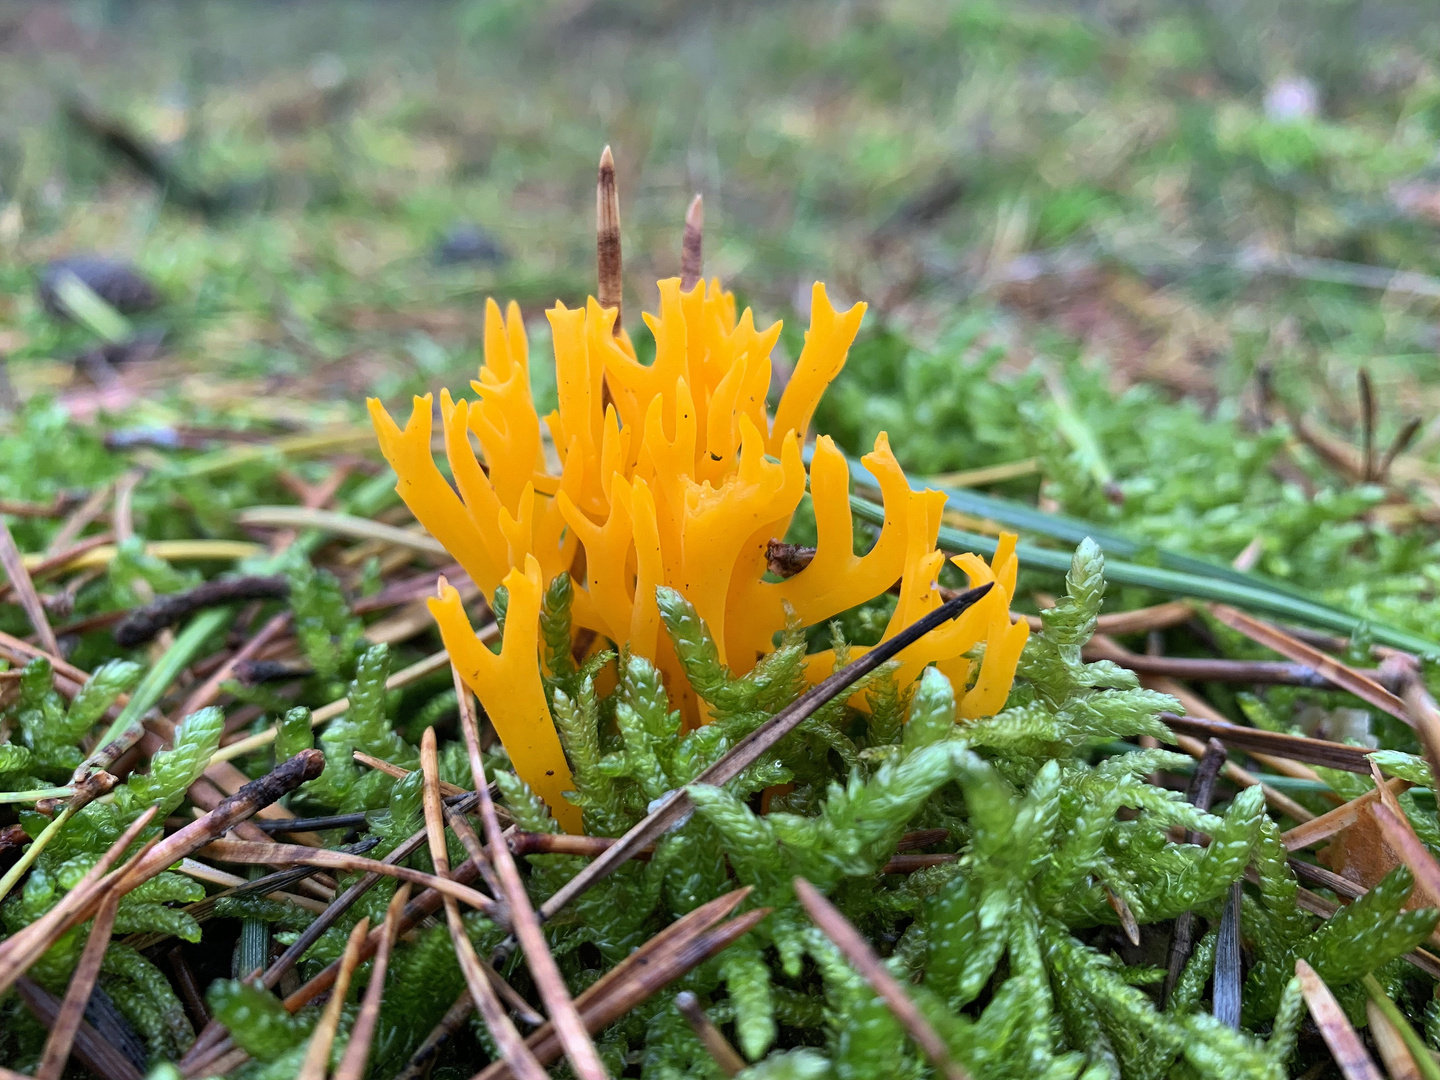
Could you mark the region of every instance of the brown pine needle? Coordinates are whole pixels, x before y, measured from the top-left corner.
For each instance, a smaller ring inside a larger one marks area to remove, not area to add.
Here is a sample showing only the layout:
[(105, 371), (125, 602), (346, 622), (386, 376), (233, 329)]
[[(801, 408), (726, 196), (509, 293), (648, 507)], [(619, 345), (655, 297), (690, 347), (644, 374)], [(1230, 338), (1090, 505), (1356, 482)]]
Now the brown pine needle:
[(619, 204), (614, 163), (611, 148), (607, 145), (603, 150), (599, 162), (597, 188), (597, 267), (598, 285), (596, 299), (602, 308), (614, 308), (616, 313), (612, 331), (617, 338), (621, 335), (623, 318), (623, 280)]
[(733, 1077), (746, 1068), (746, 1062), (709, 1018), (695, 994), (689, 991), (683, 991), (674, 998), (676, 1006), (719, 1069), (728, 1077)]
[(369, 929), (369, 917), (362, 917), (349, 935), (334, 988), (309, 1041), (306, 1053), (295, 1080), (324, 1080), (329, 1070), (329, 1058), (352, 975), (360, 960), (360, 951)]
[[(74, 1039), (72, 1055), (78, 1063), (105, 1080), (143, 1080), (142, 1074), (126, 1051), (108, 1039), (87, 1021), (82, 1021)], [(60, 1000), (29, 978), (21, 978), (16, 985), (17, 994), (30, 1012), (47, 1028), (58, 1020), (61, 1005)]]
[(1107, 901), (1116, 914), (1127, 939), (1133, 945), (1138, 946), (1140, 942), (1140, 934), (1138, 922), (1128, 904), (1122, 897), (1106, 885), (1105, 890)]
[[(1282, 834), (1281, 840), (1287, 851), (1296, 851), (1320, 842), (1355, 824), (1366, 808), (1380, 802), (1381, 794), (1377, 787), (1313, 820), (1302, 824)], [(1396, 776), (1385, 782), (1384, 786), (1392, 793), (1397, 794), (1407, 789), (1411, 785)]]
[[(450, 897), (443, 898), (450, 935), (470, 993), (503, 1057), (524, 1080), (541, 1080), (545, 1074), (503, 1008), (495, 989), (490, 983), (461, 921), (457, 903)], [(423, 806), (431, 858), (439, 875), (446, 875), (449, 868), (439, 790), (436, 740), (433, 727), (427, 727), (421, 741), (421, 768), (423, 772)], [(483, 780), (477, 780), (477, 785), (484, 786)]]
[(0, 514), (0, 564), (16, 594), (16, 599), (25, 612), (43, 647), (52, 655), (60, 655), (59, 645), (31, 576), (24, 563), (24, 558), (15, 542), (4, 516)]
[(1221, 622), (1256, 642), (1295, 662), (1303, 664), (1324, 675), (1329, 681), (1375, 707), (1409, 724), (1411, 720), (1402, 700), (1368, 676), (1273, 625), (1224, 604), (1211, 604), (1210, 610)]
[[(490, 794), (480, 749), (478, 727), (471, 697), (453, 666), (461, 725), (476, 791), (479, 796), (479, 809), (491, 855), (491, 861), (510, 909), (512, 931), (522, 947), (525, 959), (569, 1060), (580, 1080), (607, 1080), (608, 1075), (551, 954), (512, 855), (505, 842)], [(434, 796), (435, 818), (440, 818), (438, 791)], [(433, 730), (428, 735), (433, 743)]]
[(1411, 1055), (1399, 1033), (1374, 1000), (1367, 1000), (1366, 1013), (1372, 1037), (1380, 1057), (1391, 1080), (1423, 1080), (1415, 1059)]
[[(770, 908), (756, 909), (712, 929), (715, 920), (746, 896), (748, 888), (713, 901), (679, 920), (628, 957), (575, 999), (588, 1030), (594, 1035), (617, 1020), (742, 937), (769, 914)], [(547, 1065), (557, 1061), (563, 1054), (552, 1024), (547, 1023), (526, 1040), (538, 1060)], [(483, 1070), (472, 1080), (501, 1080), (512, 1075), (505, 1062), (496, 1062)]]
[(309, 848), (298, 845), (246, 841), (216, 840), (207, 847), (205, 854), (220, 861), (255, 865), (306, 865), (352, 872), (377, 873), (430, 888), (463, 902), (488, 916), (494, 914), (496, 906), (493, 900), (476, 890), (446, 877), (339, 851)]
[(35, 1072), (35, 1080), (58, 1080), (70, 1055), (71, 1048), (99, 974), (105, 951), (109, 946), (120, 897), (113, 890), (107, 894), (93, 923), (85, 947), (62, 1002), (59, 1014), (47, 1039), (40, 1063)]
[(1401, 814), (1397, 814), (1387, 805), (1382, 802), (1372, 806), (1372, 813), (1380, 826), (1386, 840), (1413, 874), (1420, 889), (1432, 896), (1440, 896), (1440, 865), (1415, 833), (1408, 820)]
[(703, 199), (700, 194), (696, 194), (686, 213), (684, 224), (681, 259), (681, 290), (688, 292), (700, 281), (703, 275), (703, 230), (704, 222)]
[(1296, 972), (1301, 981), (1301, 989), (1309, 1010), (1334, 1058), (1346, 1080), (1383, 1080), (1382, 1076), (1367, 1054), (1359, 1037), (1331, 992), (1311, 966), (1302, 959), (1296, 959)]
[[(813, 713), (927, 633), (963, 613), (990, 592), (990, 583), (953, 596), (939, 607), (795, 699), (791, 704), (737, 742), (726, 754), (696, 777), (693, 782), (722, 787), (758, 760)], [(629, 830), (617, 842), (562, 886), (539, 909), (539, 918), (546, 922), (573, 900), (633, 857), (635, 853), (652, 843), (693, 810), (693, 803), (682, 789), (666, 797), (663, 803)]]
[(382, 934), (369, 981), (344, 1054), (334, 1074), (334, 1080), (362, 1080), (376, 1028), (383, 997), (385, 978), (391, 953), (398, 931), (399, 919), (410, 893), (410, 883), (402, 883), (390, 901), (382, 929)]
[[(4, 993), (68, 928), (70, 918), (78, 910), (84, 909), (94, 898), (101, 895), (114, 884), (114, 879), (107, 879), (106, 875), (119, 857), (150, 824), (156, 813), (156, 807), (151, 807), (141, 814), (110, 847), (81, 879), (56, 905), (37, 920), (0, 943), (0, 994)], [(132, 857), (128, 865), (132, 865), (145, 855), (147, 848)]]
[[(356, 750), (352, 753), (356, 762), (398, 779), (402, 779), (409, 775), (410, 771), (387, 761)], [(441, 780), (439, 781), (441, 794), (446, 797), (465, 794), (465, 789)]]
[(811, 918), (883, 1000), (900, 1023), (937, 1070), (949, 1080), (969, 1080), (968, 1071), (952, 1058), (943, 1040), (860, 934), (813, 884), (797, 876), (793, 881), (797, 896)]

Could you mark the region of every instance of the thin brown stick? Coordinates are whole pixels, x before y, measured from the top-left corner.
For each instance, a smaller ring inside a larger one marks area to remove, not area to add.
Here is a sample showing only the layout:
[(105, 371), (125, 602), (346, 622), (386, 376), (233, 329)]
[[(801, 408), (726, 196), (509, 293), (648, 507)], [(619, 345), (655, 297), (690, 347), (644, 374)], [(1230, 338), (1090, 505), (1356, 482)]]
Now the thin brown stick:
[[(1208, 811), (1212, 801), (1215, 783), (1226, 760), (1226, 751), (1222, 744), (1213, 739), (1208, 742), (1187, 790), (1188, 801), (1202, 811)], [(1166, 975), (1161, 994), (1162, 1006), (1167, 1003), (1190, 955), (1193, 938), (1194, 913), (1186, 910), (1176, 918), (1172, 934)], [(1190, 843), (1199, 843), (1200, 835), (1187, 829), (1186, 841)]]
[(464, 1025), (475, 1006), (468, 988), (461, 992), (452, 1005), (413, 1053), (403, 1069), (397, 1075), (394, 1080), (419, 1080), (428, 1075), (432, 1063), (441, 1049)]
[(290, 626), (291, 612), (281, 612), (271, 618), (238, 650), (226, 658), (216, 670), (197, 688), (186, 699), (183, 705), (171, 715), (178, 717), (188, 716), (213, 703), (219, 695), (223, 684), (234, 677), (238, 667), (254, 658)]
[(892, 1013), (938, 1071), (949, 1080), (969, 1080), (969, 1072), (952, 1058), (948, 1048), (933, 1027), (856, 929), (809, 881), (797, 876), (793, 881), (797, 896), (809, 916), (884, 1001)]
[(1358, 1035), (1329, 989), (1310, 965), (1302, 959), (1296, 959), (1296, 972), (1301, 981), (1301, 990), (1310, 1011), (1324, 1039), (1346, 1080), (1383, 1080), (1382, 1076), (1367, 1054)]
[(597, 187), (597, 267), (598, 285), (596, 299), (602, 308), (614, 308), (616, 313), (613, 328), (614, 335), (618, 337), (622, 333), (623, 311), (623, 280), (619, 204), (614, 162), (611, 148), (606, 145), (599, 160)]
[[(323, 934), (371, 888), (381, 880), (381, 874), (368, 873), (338, 896), (300, 935), (294, 943), (266, 970), (261, 981), (267, 988), (274, 989), (285, 975)], [(196, 1063), (203, 1063), (225, 1037), (224, 1028), (214, 1022), (202, 1031), (180, 1062), (182, 1072), (190, 1076)], [(383, 861), (399, 862), (409, 857), (426, 842), (426, 831), (423, 826), (395, 848)], [(311, 998), (294, 1005), (297, 1009)], [(408, 916), (411, 908), (407, 905), (404, 915)], [(402, 920), (402, 930), (409, 927)]]
[(1440, 777), (1440, 710), (1419, 677), (1411, 676), (1404, 691), (1404, 701), (1418, 735), (1424, 755), (1434, 777)]
[[(492, 863), (510, 910), (512, 931), (523, 949), (526, 961), (569, 1060), (581, 1080), (607, 1080), (608, 1074), (576, 1008), (552, 955), (511, 853), (505, 842), (489, 789), (481, 754), (477, 721), (469, 693), (461, 682), (458, 670), (453, 668), (461, 725)], [(435, 817), (440, 818), (438, 789), (434, 795)], [(433, 729), (426, 730), (433, 745)]]
[(1210, 612), (1224, 624), (1293, 661), (1306, 665), (1323, 674), (1329, 681), (1379, 709), (1407, 723), (1411, 722), (1403, 701), (1371, 678), (1316, 648), (1303, 642), (1281, 629), (1227, 605), (1211, 603)]
[(324, 1080), (328, 1070), (331, 1050), (353, 973), (360, 960), (360, 949), (369, 929), (369, 917), (362, 917), (349, 935), (334, 988), (319, 1021), (312, 1034), (296, 1080)]
[(1212, 738), (1246, 751), (1368, 775), (1370, 770), (1367, 749), (1333, 742), (1194, 717), (1162, 712), (1161, 719), (1173, 730), (1203, 738)]
[[(1316, 816), (1292, 798), (1263, 782), (1260, 778), (1232, 762), (1227, 761), (1222, 768), (1221, 774), (1228, 780), (1242, 787), (1260, 786), (1267, 804), (1275, 812), (1302, 823), (1313, 820)], [(1203, 757), (1207, 744), (1192, 736), (1177, 734), (1175, 738), (1176, 745), (1184, 752), (1197, 760)]]
[(61, 649), (50, 625), (43, 605), (29, 572), (25, 567), (23, 555), (18, 548), (4, 516), (0, 514), (0, 563), (16, 595), (16, 599), (24, 611), (43, 647), (52, 654), (59, 655)]
[[(958, 595), (798, 697), (795, 701), (735, 744), (725, 755), (695, 778), (694, 783), (723, 786), (744, 771), (818, 709), (935, 628), (956, 617), (987, 594), (992, 585), (986, 584)], [(635, 852), (652, 843), (693, 810), (693, 803), (682, 789), (667, 796), (661, 804), (627, 832), (620, 840), (566, 883), (541, 906), (538, 913), (541, 920), (546, 922), (567, 904), (630, 859)]]
[(704, 221), (703, 200), (701, 194), (696, 194), (685, 215), (681, 257), (681, 290), (688, 292), (703, 278), (703, 231)]
[[(460, 966), (471, 995), (505, 1060), (512, 1063), (521, 1077), (540, 1080), (546, 1075), (506, 1013), (493, 986), (487, 976), (460, 919), (458, 906), (451, 897), (443, 897), (448, 927)], [(433, 727), (428, 727), (422, 736), (421, 761), (424, 782), (422, 790), (424, 812), (431, 857), (437, 872), (443, 876), (449, 872), (439, 789), (436, 741)], [(476, 781), (483, 788), (483, 781)]]
[(60, 1008), (59, 1014), (45, 1044), (40, 1063), (35, 1072), (35, 1080), (58, 1080), (69, 1057), (75, 1036), (84, 1017), (84, 1013), (99, 974), (105, 951), (109, 945), (120, 898), (113, 890), (106, 896), (92, 925), (89, 936)]
[[(1189, 681), (1287, 685), (1328, 690), (1334, 685), (1326, 675), (1304, 664), (1282, 661), (1259, 661), (1180, 657), (1134, 654), (1120, 661), (1123, 666), (1139, 673), (1163, 676)], [(1355, 669), (1379, 682), (1382, 675), (1378, 670), (1366, 671)], [(1085, 650), (1087, 660), (1091, 659), (1090, 650)]]
[(746, 1068), (746, 1062), (709, 1018), (695, 994), (689, 991), (683, 991), (676, 995), (675, 1002), (677, 1008), (723, 1074), (727, 1077), (733, 1077)]
[(402, 882), (389, 903), (371, 975), (344, 1054), (334, 1073), (334, 1080), (361, 1080), (367, 1063), (380, 1012), (389, 960), (398, 929), (399, 919), (410, 893), (410, 885)]
[(215, 840), (207, 847), (206, 855), (219, 861), (255, 865), (302, 865), (336, 869), (348, 872), (377, 873), (431, 888), (462, 902), (489, 916), (495, 912), (494, 902), (476, 890), (448, 878), (407, 867), (333, 850), (308, 848), (298, 845), (233, 840)]
[[(1380, 792), (1377, 787), (1311, 821), (1302, 824), (1282, 834), (1281, 840), (1287, 851), (1296, 851), (1322, 841), (1355, 824), (1366, 807), (1372, 807), (1380, 801)], [(1397, 777), (1387, 781), (1385, 786), (1396, 795), (1411, 786), (1405, 781)]]

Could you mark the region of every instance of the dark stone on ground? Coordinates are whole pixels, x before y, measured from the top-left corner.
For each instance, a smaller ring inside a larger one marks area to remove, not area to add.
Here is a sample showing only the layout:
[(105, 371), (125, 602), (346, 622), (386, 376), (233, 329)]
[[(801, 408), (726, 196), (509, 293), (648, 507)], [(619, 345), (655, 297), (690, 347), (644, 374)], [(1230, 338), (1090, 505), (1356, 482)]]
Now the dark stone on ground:
[(158, 291), (134, 265), (126, 261), (91, 255), (74, 255), (60, 258), (49, 263), (42, 272), (37, 288), (37, 295), (44, 308), (53, 316), (67, 320), (71, 317), (57, 291), (58, 283), (65, 272), (72, 273), (98, 296), (121, 314), (128, 315), (152, 310), (160, 305), (162, 299)]

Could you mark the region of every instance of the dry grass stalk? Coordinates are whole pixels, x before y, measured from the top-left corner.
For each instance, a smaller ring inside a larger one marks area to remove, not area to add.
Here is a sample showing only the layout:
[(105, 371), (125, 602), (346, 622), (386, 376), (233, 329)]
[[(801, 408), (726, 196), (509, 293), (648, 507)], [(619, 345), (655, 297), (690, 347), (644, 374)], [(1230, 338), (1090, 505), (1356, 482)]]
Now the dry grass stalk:
[(613, 331), (617, 337), (621, 334), (623, 318), (623, 273), (618, 192), (612, 151), (608, 145), (603, 149), (599, 162), (597, 184), (597, 271), (598, 285), (596, 298), (601, 308), (614, 308), (616, 312)]
[(343, 1057), (334, 1074), (334, 1080), (362, 1080), (379, 1017), (389, 959), (398, 931), (399, 918), (409, 897), (410, 885), (402, 882), (389, 903), (371, 975)]
[(1300, 978), (1302, 993), (1313, 1018), (1346, 1080), (1383, 1080), (1382, 1076), (1367, 1054), (1359, 1037), (1331, 992), (1311, 966), (1302, 959), (1297, 959), (1296, 971)]
[(1419, 677), (1411, 677), (1404, 691), (1404, 701), (1419, 738), (1425, 758), (1431, 769), (1432, 776), (1440, 777), (1440, 710)]
[[(798, 697), (795, 701), (735, 744), (725, 755), (695, 778), (694, 782), (722, 787), (745, 770), (818, 709), (930, 631), (964, 612), (990, 591), (990, 583), (955, 596), (930, 613)], [(658, 838), (693, 810), (693, 804), (682, 789), (668, 796), (663, 803), (629, 830), (623, 837), (558, 890), (538, 910), (543, 922)]]
[(291, 613), (287, 611), (275, 615), (238, 650), (231, 655), (198, 687), (187, 698), (184, 703), (173, 715), (178, 718), (188, 716), (211, 704), (218, 698), (223, 683), (234, 677), (237, 666), (255, 657), (289, 626), (292, 618)]
[(99, 974), (105, 951), (109, 946), (119, 903), (119, 895), (112, 890), (106, 896), (92, 925), (89, 936), (60, 1008), (58, 1016), (47, 1038), (39, 1065), (35, 1072), (35, 1080), (59, 1080), (70, 1054), (75, 1036), (84, 1017), (84, 1013)]
[[(540, 924), (503, 835), (491, 796), (481, 754), (477, 722), (470, 694), (460, 685), (459, 673), (455, 672), (460, 721), (476, 791), (479, 796), (479, 809), (491, 855), (491, 862), (510, 910), (512, 932), (519, 942), (542, 999), (564, 1047), (565, 1053), (581, 1080), (605, 1080), (608, 1074), (572, 1000), (544, 937)], [(435, 818), (439, 818), (438, 790), (434, 796)], [(433, 749), (433, 729), (428, 729), (427, 734)]]
[(700, 194), (696, 194), (685, 215), (681, 257), (681, 287), (683, 291), (689, 291), (703, 278), (703, 230), (704, 222), (703, 199)]
[(1292, 660), (1314, 669), (1335, 685), (1408, 724), (1411, 720), (1403, 701), (1373, 679), (1275, 626), (1224, 604), (1211, 604), (1210, 611), (1221, 622), (1256, 642)]
[[(439, 670), (450, 662), (447, 654), (443, 649), (391, 675), (386, 683), (387, 691), (404, 687)], [(223, 745), (210, 760), (212, 764), (233, 759), (267, 746), (275, 740), (278, 728), (274, 725), (257, 733)], [(313, 711), (311, 717), (312, 727), (317, 727), (345, 713), (349, 707), (348, 698), (342, 698)], [(482, 641), (492, 641), (498, 632), (493, 622), (478, 632)]]
[(949, 1080), (969, 1080), (968, 1071), (951, 1057), (948, 1048), (935, 1030), (862, 936), (824, 896), (816, 887), (802, 877), (793, 879), (797, 896), (811, 918), (883, 1000), (892, 1013), (939, 1072)]
[[(1367, 807), (1373, 807), (1380, 799), (1380, 790), (1376, 788), (1318, 817), (1282, 834), (1282, 842), (1288, 851), (1296, 851), (1320, 842), (1355, 824)], [(1401, 778), (1391, 778), (1383, 786), (1396, 795), (1411, 786)]]
[(330, 1054), (352, 975), (360, 959), (360, 948), (369, 930), (369, 919), (363, 916), (350, 933), (340, 964), (340, 968), (332, 994), (312, 1034), (296, 1080), (324, 1080), (329, 1068)]
[(59, 645), (31, 576), (24, 564), (24, 559), (3, 516), (0, 514), (0, 567), (4, 570), (19, 603), (35, 631), (43, 647), (51, 654), (60, 655)]
[(351, 872), (376, 873), (434, 889), (489, 915), (495, 913), (495, 904), (491, 899), (474, 889), (447, 878), (399, 865), (339, 851), (309, 848), (298, 845), (231, 840), (216, 840), (207, 846), (206, 855), (219, 861), (251, 865), (305, 865)]
[[(106, 484), (93, 490), (85, 501), (70, 514), (52, 539), (46, 553), (48, 557), (63, 553), (72, 546), (83, 531), (99, 518), (111, 501), (113, 486)], [(109, 542), (115, 538), (111, 536), (104, 542)]]
[(746, 1062), (709, 1018), (695, 994), (689, 991), (683, 991), (674, 998), (676, 1006), (708, 1053), (725, 1076), (732, 1077), (745, 1069)]
[[(443, 900), (450, 934), (467, 987), (503, 1057), (523, 1080), (541, 1080), (546, 1075), (506, 1013), (466, 933), (455, 901), (446, 895)], [(421, 767), (424, 774), (423, 803), (431, 857), (438, 874), (448, 874), (448, 861), (441, 808), (435, 735), (432, 726), (423, 733), (421, 747)], [(483, 788), (483, 781), (476, 781)]]

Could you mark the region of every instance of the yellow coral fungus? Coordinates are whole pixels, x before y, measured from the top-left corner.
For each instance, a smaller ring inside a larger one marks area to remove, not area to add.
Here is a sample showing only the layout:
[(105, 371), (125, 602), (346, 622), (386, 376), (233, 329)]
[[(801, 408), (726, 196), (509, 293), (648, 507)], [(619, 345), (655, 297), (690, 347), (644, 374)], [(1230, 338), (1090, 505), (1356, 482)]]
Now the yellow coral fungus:
[[(384, 454), (399, 475), (398, 491), (418, 520), (452, 553), (490, 601), (503, 582), (510, 594), (503, 648), (496, 657), (477, 641), (453, 589), (431, 605), (464, 681), (478, 694), (522, 778), (544, 798), (566, 829), (578, 829), (578, 812), (560, 797), (571, 779), (545, 700), (536, 646), (543, 584), (564, 572), (575, 576), (572, 624), (655, 662), (691, 724), (704, 722), (661, 629), (655, 591), (661, 584), (682, 592), (711, 629), (724, 664), (743, 674), (768, 652), (790, 609), (805, 626), (820, 623), (901, 583), (887, 638), (940, 604), (937, 577), (945, 556), (935, 548), (944, 496), (911, 490), (882, 433), (863, 462), (883, 494), (886, 520), (868, 553), (855, 555), (846, 459), (827, 437), (817, 439), (808, 477), (819, 537), (814, 561), (788, 581), (766, 581), (766, 544), (784, 535), (807, 487), (801, 444), (822, 393), (842, 368), (865, 305), (838, 312), (817, 282), (804, 348), (772, 418), (765, 406), (779, 324), (760, 331), (716, 281), (686, 291), (675, 278), (660, 282), (660, 314), (644, 316), (657, 344), (653, 363), (641, 364), (627, 335), (612, 333), (616, 312), (591, 299), (584, 309), (550, 309), (559, 408), (544, 419), (559, 470), (549, 463), (530, 389), (528, 347), (518, 308), (487, 303), (484, 362), (469, 402), (441, 393), (440, 418), (454, 485), (442, 475), (431, 452), (433, 399), (419, 396), (403, 430), (374, 399), (369, 404)], [(1028, 627), (1008, 617), (1016, 572), (1013, 537), (1006, 537), (991, 565), (971, 554), (954, 559), (973, 584), (997, 583), (983, 602), (901, 653), (899, 678), (906, 684), (932, 662), (952, 679), (963, 718), (994, 714), (1005, 702)], [(834, 656), (819, 652), (806, 661), (812, 680), (829, 674)], [(984, 658), (972, 684), (968, 651), (984, 643)]]

